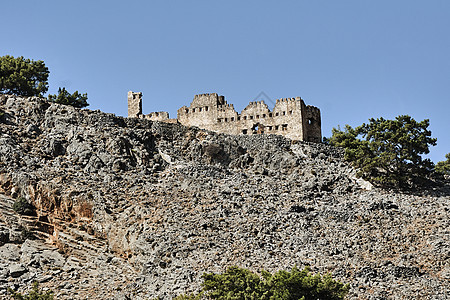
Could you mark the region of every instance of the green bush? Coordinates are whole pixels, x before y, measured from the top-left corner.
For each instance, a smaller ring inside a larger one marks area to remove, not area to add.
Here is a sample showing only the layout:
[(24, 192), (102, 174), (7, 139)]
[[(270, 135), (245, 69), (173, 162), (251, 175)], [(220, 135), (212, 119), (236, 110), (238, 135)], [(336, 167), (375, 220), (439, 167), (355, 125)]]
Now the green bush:
[(447, 153), (445, 156), (446, 160), (445, 161), (441, 161), (437, 163), (435, 168), (436, 172), (443, 174), (445, 174), (450, 175), (450, 153)]
[(50, 290), (46, 292), (43, 292), (40, 288), (39, 290), (39, 286), (38, 282), (34, 282), (31, 290), (28, 294), (24, 295), (18, 292), (13, 290), (10, 288), (8, 288), (8, 292), (11, 296), (13, 299), (22, 300), (53, 300), (53, 291)]
[(42, 96), (42, 94), (46, 93), (48, 89), (48, 80), (49, 72), (43, 61), (34, 61), (20, 57), (17, 58), (7, 55), (0, 58), (0, 93), (20, 95), (21, 96)]
[(263, 270), (261, 277), (249, 270), (237, 267), (230, 267), (222, 274), (206, 273), (202, 276), (203, 280), (201, 292), (197, 294), (180, 296), (174, 299), (181, 300), (210, 299), (228, 300), (239, 299), (295, 300), (322, 299), (332, 300), (343, 299), (348, 292), (350, 287), (332, 279), (330, 275), (321, 276), (311, 274), (307, 267), (301, 271), (295, 266), (290, 272), (282, 270), (272, 274)]
[(23, 197), (19, 197), (14, 203), (13, 206), (13, 210), (17, 213), (23, 215), (27, 215), (31, 216), (35, 215), (35, 210), (34, 206), (30, 203), (24, 198)]
[(90, 104), (87, 103), (87, 93), (83, 94), (78, 93), (78, 91), (76, 91), (72, 94), (71, 94), (64, 88), (59, 88), (58, 93), (58, 95), (49, 95), (48, 97), (48, 101), (61, 104), (68, 105), (78, 108), (81, 108), (86, 107)]
[(363, 178), (373, 183), (387, 186), (404, 187), (423, 182), (426, 177), (434, 170), (434, 164), (428, 159), (423, 159), (421, 155), (429, 153), (429, 146), (436, 146), (436, 139), (431, 137), (431, 133), (428, 129), (429, 123), (428, 119), (418, 122), (409, 116), (401, 115), (394, 120), (376, 119), (369, 119), (370, 123), (353, 128), (349, 125), (345, 125), (345, 131), (333, 128), (332, 137), (323, 141), (332, 145), (345, 148), (345, 158), (353, 163), (355, 167), (359, 168), (358, 175)]

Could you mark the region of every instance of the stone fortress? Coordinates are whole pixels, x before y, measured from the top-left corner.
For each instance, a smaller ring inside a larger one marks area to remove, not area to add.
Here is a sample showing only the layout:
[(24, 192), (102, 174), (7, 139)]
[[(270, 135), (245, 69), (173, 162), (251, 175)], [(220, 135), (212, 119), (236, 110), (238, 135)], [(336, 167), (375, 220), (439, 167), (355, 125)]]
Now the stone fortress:
[(186, 126), (195, 126), (200, 128), (217, 132), (236, 135), (241, 134), (249, 135), (256, 134), (275, 134), (282, 135), (293, 140), (298, 140), (312, 142), (321, 142), (321, 120), (320, 111), (317, 107), (306, 105), (300, 97), (292, 98), (277, 99), (275, 106), (271, 112), (267, 105), (262, 101), (250, 102), (239, 115), (235, 110), (233, 104), (228, 104), (224, 96), (220, 96), (216, 93), (195, 95), (189, 107), (184, 106), (177, 110), (177, 119), (170, 119), (168, 112), (155, 112), (145, 115), (142, 114), (142, 93), (130, 92), (128, 94), (128, 117), (144, 118), (149, 120), (175, 123), (179, 123)]

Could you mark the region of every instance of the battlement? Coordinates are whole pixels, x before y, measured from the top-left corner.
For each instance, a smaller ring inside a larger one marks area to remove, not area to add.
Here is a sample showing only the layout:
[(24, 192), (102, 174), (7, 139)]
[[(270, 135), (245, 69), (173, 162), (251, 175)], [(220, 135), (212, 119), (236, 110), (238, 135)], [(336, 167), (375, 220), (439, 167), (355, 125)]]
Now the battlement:
[(128, 107), (129, 117), (143, 117), (154, 121), (173, 122), (178, 122), (186, 126), (194, 126), (205, 129), (222, 133), (235, 134), (278, 134), (283, 135), (294, 140), (300, 140), (317, 142), (321, 142), (321, 123), (320, 110), (316, 107), (308, 105), (307, 107), (301, 97), (287, 98), (281, 98), (276, 100), (275, 106), (272, 112), (264, 101), (252, 101), (243, 109), (241, 113), (236, 112), (233, 104), (228, 104), (224, 97), (215, 93), (208, 93), (195, 95), (189, 107), (184, 106), (177, 110), (177, 119), (169, 119), (169, 114), (166, 112), (153, 112), (144, 116), (142, 114), (142, 93), (138, 93), (128, 92)]
[(195, 95), (193, 100), (191, 104), (191, 107), (212, 106), (221, 105), (227, 104), (226, 103), (224, 96), (220, 96), (216, 93), (207, 94), (209, 93), (206, 94), (201, 94)]
[(276, 99), (276, 103), (289, 102), (291, 102), (302, 101), (301, 97), (297, 97), (293, 98), (286, 98)]

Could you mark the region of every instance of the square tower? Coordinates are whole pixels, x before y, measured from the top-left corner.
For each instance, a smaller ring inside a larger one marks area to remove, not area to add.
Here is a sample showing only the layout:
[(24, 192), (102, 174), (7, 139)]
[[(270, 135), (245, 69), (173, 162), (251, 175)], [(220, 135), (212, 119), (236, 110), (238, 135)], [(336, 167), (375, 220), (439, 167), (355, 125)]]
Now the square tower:
[(142, 92), (135, 92), (129, 91), (128, 94), (128, 117), (138, 117), (143, 114), (142, 113)]

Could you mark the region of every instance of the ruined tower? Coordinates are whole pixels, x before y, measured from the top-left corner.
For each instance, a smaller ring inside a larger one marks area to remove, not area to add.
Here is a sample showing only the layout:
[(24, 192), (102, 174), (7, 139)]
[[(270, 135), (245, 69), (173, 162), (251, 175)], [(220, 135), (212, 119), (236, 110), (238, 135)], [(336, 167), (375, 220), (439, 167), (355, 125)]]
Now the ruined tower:
[(142, 113), (142, 93), (140, 92), (135, 92), (129, 91), (128, 94), (128, 117), (138, 117), (143, 114)]

